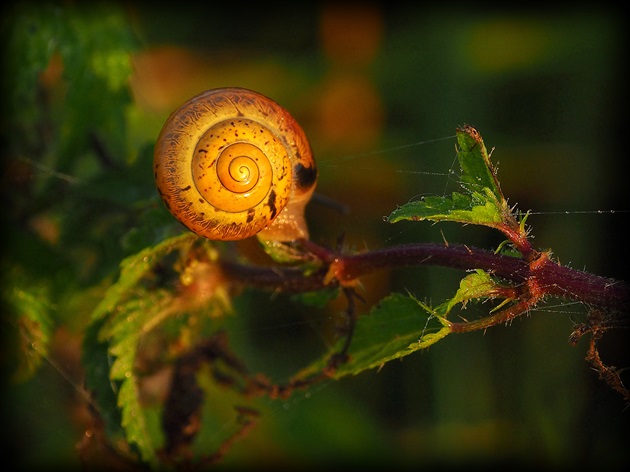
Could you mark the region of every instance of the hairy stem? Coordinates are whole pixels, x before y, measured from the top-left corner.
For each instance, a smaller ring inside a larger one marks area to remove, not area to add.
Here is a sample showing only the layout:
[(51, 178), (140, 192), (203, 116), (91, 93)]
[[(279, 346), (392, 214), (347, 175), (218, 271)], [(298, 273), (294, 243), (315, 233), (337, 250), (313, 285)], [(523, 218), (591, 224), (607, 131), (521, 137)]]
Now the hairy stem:
[(539, 253), (531, 263), (523, 259), (463, 245), (441, 245), (430, 243), (423, 243), (404, 245), (347, 255), (305, 242), (305, 247), (322, 261), (320, 269), (307, 275), (300, 269), (284, 267), (257, 267), (222, 261), (221, 267), (225, 277), (238, 284), (283, 292), (304, 292), (321, 290), (326, 287), (349, 286), (362, 276), (378, 270), (408, 266), (435, 265), (462, 270), (482, 269), (500, 278), (517, 285), (526, 284), (536, 288), (535, 299), (540, 299), (546, 295), (568, 298), (604, 308), (626, 312), (630, 306), (630, 285), (624, 282), (607, 278), (565, 267), (551, 260), (546, 253)]
[(342, 281), (355, 279), (374, 270), (378, 269), (420, 265), (435, 265), (463, 270), (482, 269), (489, 271), (502, 278), (519, 283), (524, 282), (528, 275), (528, 264), (521, 259), (498, 254), (490, 251), (468, 247), (464, 245), (442, 245), (427, 243), (425, 244), (417, 244), (403, 245), (366, 252), (359, 254), (338, 257), (332, 264), (331, 269), (336, 272), (336, 278)]

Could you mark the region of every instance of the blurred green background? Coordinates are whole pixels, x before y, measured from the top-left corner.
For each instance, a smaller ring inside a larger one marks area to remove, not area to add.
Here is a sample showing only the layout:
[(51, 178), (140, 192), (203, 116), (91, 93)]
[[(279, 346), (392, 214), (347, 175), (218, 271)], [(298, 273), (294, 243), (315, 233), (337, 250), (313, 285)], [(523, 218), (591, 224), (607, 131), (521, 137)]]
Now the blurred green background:
[[(33, 468), (56, 463), (79, 467), (76, 447), (89, 423), (81, 394), (80, 339), (90, 313), (125, 257), (166, 237), (154, 222), (159, 206), (151, 179), (151, 147), (168, 114), (193, 95), (213, 87), (240, 86), (263, 92), (290, 110), (307, 133), (319, 166), (318, 192), (348, 207), (347, 215), (315, 203), (307, 208), (313, 241), (332, 246), (342, 233), (348, 251), (416, 241), (460, 242), (494, 249), (502, 239), (491, 231), (446, 224), (385, 224), (382, 217), (409, 199), (456, 190), (454, 135), (456, 126), (468, 123), (479, 129), (498, 166), (504, 194), (523, 211), (530, 210), (535, 247), (552, 249), (560, 262), (610, 277), (627, 279), (628, 244), (621, 227), (627, 217), (624, 120), (627, 103), (627, 48), (622, 11), (602, 6), (588, 9), (565, 5), (556, 9), (481, 9), (462, 3), (442, 6), (320, 3), (291, 8), (264, 5), (133, 3), (35, 2), (4, 6), (2, 21), (5, 75), (2, 129), (4, 222), (3, 285), (19, 284), (40, 295), (55, 323), (49, 360), (29, 382), (10, 382), (3, 398), (4, 445), (17, 443), (18, 464)], [(263, 400), (260, 424), (228, 453), (224, 465), (285, 464), (296, 468), (340, 461), (406, 465), (524, 464), (553, 467), (582, 465), (620, 467), (628, 464), (628, 413), (620, 396), (601, 383), (585, 361), (585, 339), (575, 348), (566, 344), (574, 322), (584, 319), (582, 307), (554, 302), (506, 327), (449, 337), (424, 352), (355, 377), (324, 383), (284, 401)], [(252, 368), (282, 378), (317, 357), (323, 348), (320, 321), (328, 315), (264, 293), (250, 293), (235, 302), (240, 314), (231, 336), (251, 360)], [(438, 304), (452, 292), (462, 274), (434, 267), (383, 273), (364, 279), (365, 311), (390, 291), (405, 291)], [(614, 366), (628, 366), (627, 332), (606, 337), (601, 351)], [(11, 350), (18, 327), (3, 322), (5, 373), (13, 373)], [(344, 303), (332, 304), (326, 313), (341, 312)]]

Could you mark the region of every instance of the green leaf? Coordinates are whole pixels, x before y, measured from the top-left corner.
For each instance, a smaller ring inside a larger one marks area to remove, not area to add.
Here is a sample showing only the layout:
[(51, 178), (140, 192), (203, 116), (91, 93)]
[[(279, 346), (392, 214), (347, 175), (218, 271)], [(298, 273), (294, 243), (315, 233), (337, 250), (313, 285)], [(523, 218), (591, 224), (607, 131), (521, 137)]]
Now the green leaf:
[[(172, 300), (164, 291), (148, 291), (142, 287), (141, 282), (162, 258), (177, 249), (189, 245), (197, 237), (190, 232), (166, 240), (160, 244), (146, 249), (122, 261), (119, 280), (109, 288), (102, 300), (92, 313), (92, 320), (87, 332), (84, 345), (85, 353), (83, 360), (84, 366), (89, 373), (86, 377), (87, 385), (94, 393), (110, 435), (122, 431), (130, 444), (135, 445), (144, 461), (150, 464), (157, 464), (156, 452), (147, 423), (147, 418), (140, 402), (137, 377), (134, 368), (139, 342), (148, 327), (162, 320), (166, 304)], [(118, 393), (113, 391), (112, 385), (119, 385)]]
[(149, 463), (156, 463), (156, 451), (149, 434), (143, 408), (140, 402), (140, 394), (138, 386), (138, 379), (134, 369), (134, 365), (142, 326), (148, 316), (153, 315), (153, 309), (142, 311), (141, 304), (134, 300), (118, 310), (109, 330), (102, 329), (98, 337), (103, 339), (103, 332), (110, 331), (111, 338), (108, 353), (113, 360), (109, 374), (110, 380), (115, 381), (119, 388), (117, 394), (117, 403), (121, 416), (121, 425), (124, 431), (128, 443), (136, 446), (143, 461)]
[(121, 267), (121, 273), (118, 281), (109, 288), (104, 298), (95, 309), (92, 314), (92, 320), (96, 320), (104, 316), (108, 313), (116, 309), (117, 304), (126, 298), (131, 290), (138, 285), (139, 281), (153, 269), (155, 265), (166, 255), (175, 250), (190, 244), (198, 237), (195, 234), (188, 232), (181, 235), (167, 239), (155, 246), (147, 248), (140, 252), (123, 260), (120, 265)]
[(6, 49), (4, 50), (5, 70), (12, 72), (5, 77), (11, 91), (4, 102), (8, 112), (13, 118), (21, 131), (35, 131), (33, 124), (42, 117), (44, 107), (38, 101), (40, 76), (47, 66), (54, 52), (58, 49), (61, 37), (65, 35), (67, 27), (62, 18), (60, 9), (47, 3), (37, 5), (32, 2), (22, 2), (5, 11), (8, 15), (8, 24), (3, 24), (7, 29)]
[[(449, 323), (437, 316), (429, 307), (412, 297), (395, 293), (385, 298), (366, 315), (358, 318), (349, 352), (350, 360), (340, 366), (334, 374), (335, 379), (348, 375), (355, 375), (365, 370), (380, 367), (389, 361), (406, 356), (420, 349), (426, 348), (446, 336), (450, 332)], [(326, 364), (327, 357), (317, 362), (298, 374), (298, 378), (321, 370)], [(345, 340), (341, 339), (334, 348), (339, 352)]]
[(471, 191), (483, 189), (489, 189), (499, 204), (505, 200), (500, 189), (499, 183), (496, 176), (496, 171), (492, 164), (484, 143), (482, 137), (476, 129), (468, 125), (466, 125), (456, 131), (458, 147), (457, 152), (458, 159), (462, 173), (461, 177), (461, 181), (470, 186)]
[[(348, 375), (355, 375), (365, 370), (379, 368), (389, 361), (403, 357), (433, 345), (451, 332), (451, 324), (447, 319), (449, 312), (458, 304), (465, 306), (468, 301), (491, 298), (496, 294), (498, 285), (490, 274), (478, 269), (461, 280), (459, 288), (453, 297), (433, 309), (413, 297), (395, 293), (385, 298), (367, 315), (359, 317), (349, 350), (349, 360), (338, 367), (332, 377), (339, 378)], [(303, 378), (321, 371), (329, 360), (327, 355), (299, 373), (296, 378)], [(346, 339), (341, 339), (335, 346), (335, 352), (340, 352)]]
[(103, 421), (107, 435), (110, 439), (118, 437), (122, 432), (120, 411), (117, 406), (117, 399), (114, 384), (110, 379), (109, 372), (111, 359), (108, 352), (108, 343), (101, 341), (98, 337), (104, 322), (106, 318), (102, 318), (89, 326), (85, 333), (82, 346), (82, 363), (85, 373), (85, 383), (88, 390), (92, 393), (92, 397), (100, 417)]
[(469, 195), (453, 192), (452, 197), (442, 197), (432, 196), (424, 197), (418, 201), (413, 201), (399, 207), (390, 214), (387, 222), (394, 223), (405, 220), (418, 221), (426, 220), (435, 221), (451, 221), (467, 224), (469, 223), (495, 227), (502, 223), (502, 214), (493, 196), (488, 189), (484, 189), (480, 192), (474, 191)]
[[(140, 400), (139, 379), (135, 369), (136, 360), (141, 339), (156, 324), (156, 320), (163, 320), (166, 314), (172, 313), (170, 307), (172, 299), (169, 293), (164, 291), (140, 293), (123, 305), (119, 305), (111, 318), (101, 328), (97, 340), (107, 339), (109, 346), (107, 351), (109, 358), (113, 360), (109, 372), (109, 379), (118, 386), (117, 405), (120, 410), (120, 423), (128, 442), (136, 446), (144, 462), (155, 465), (157, 460), (150, 420), (151, 412), (142, 405)], [(100, 319), (95, 324), (100, 325)]]
[(506, 201), (501, 192), (494, 167), (493, 167), (482, 139), (478, 132), (469, 125), (457, 130), (458, 147), (457, 152), (461, 170), (461, 183), (465, 193), (453, 192), (450, 197), (427, 196), (418, 201), (410, 202), (399, 207), (390, 214), (386, 221), (393, 223), (406, 220), (417, 221), (428, 220), (437, 222), (444, 221), (451, 221), (466, 224), (474, 224), (487, 226), (503, 230), (507, 227), (514, 226), (514, 221)]
[(52, 321), (50, 317), (50, 306), (44, 293), (35, 289), (29, 289), (14, 285), (2, 289), (2, 298), (5, 302), (3, 307), (5, 312), (3, 316), (10, 316), (9, 322), (19, 331), (16, 353), (17, 357), (17, 365), (13, 375), (13, 380), (20, 382), (28, 380), (42, 364), (42, 360), (48, 355), (49, 344), (52, 333)]
[(133, 376), (121, 382), (118, 397), (118, 404), (122, 412), (122, 425), (125, 430), (127, 441), (138, 448), (143, 461), (149, 464), (154, 468), (158, 464), (155, 448), (148, 430), (147, 420), (139, 400), (140, 396), (136, 380)]
[[(121, 263), (121, 273), (118, 281), (109, 288), (100, 304), (95, 308), (85, 340), (94, 346), (86, 346), (85, 367), (101, 370), (89, 376), (89, 387), (96, 390), (97, 403), (103, 406), (109, 434), (123, 433), (127, 441), (138, 453), (144, 462), (154, 466), (158, 461), (156, 443), (160, 437), (159, 426), (155, 421), (155, 410), (142, 404), (140, 397), (140, 379), (136, 366), (143, 339), (157, 326), (161, 327), (176, 314), (190, 313), (201, 308), (206, 315), (211, 312), (225, 313), (220, 289), (209, 298), (189, 296), (177, 290), (162, 288), (154, 276), (154, 268), (167, 256), (177, 250), (188, 251), (199, 237), (188, 232), (180, 236), (174, 237), (127, 258)], [(186, 330), (189, 320), (188, 316), (178, 316), (175, 321), (178, 326), (160, 339), (165, 343), (174, 338), (182, 345), (200, 332), (200, 323), (196, 324), (194, 330)], [(172, 274), (179, 288), (186, 283), (181, 279), (191, 278), (193, 283), (200, 274), (193, 269), (208, 263), (176, 265)], [(214, 252), (214, 247), (207, 244), (195, 249)], [(107, 382), (102, 374), (104, 368), (108, 374)], [(116, 401), (116, 407), (112, 406), (112, 392)], [(104, 366), (105, 357), (110, 364)], [(204, 256), (213, 258), (207, 251)]]
[[(129, 152), (126, 131), (127, 109), (131, 103), (128, 81), (133, 71), (131, 59), (138, 43), (123, 9), (113, 4), (76, 5), (65, 8), (45, 2), (24, 2), (10, 12), (7, 43), (7, 66), (10, 93), (6, 99), (11, 115), (16, 116), (14, 132), (18, 140), (23, 140), (27, 149), (42, 147), (44, 151), (32, 157), (35, 162), (80, 179), (98, 171), (96, 159), (86, 159), (86, 155), (96, 154), (118, 164), (122, 163)], [(53, 127), (54, 134), (45, 143), (41, 141), (42, 126)], [(43, 107), (42, 96), (52, 97)], [(44, 74), (51, 64), (53, 73)], [(45, 195), (48, 190), (44, 185), (41, 192)], [(60, 82), (57, 72), (62, 72)]]
[(490, 274), (478, 268), (475, 272), (468, 275), (461, 280), (459, 288), (454, 297), (437, 307), (435, 311), (445, 318), (455, 305), (460, 304), (465, 305), (467, 301), (471, 300), (489, 298), (495, 295), (499, 286), (496, 281), (492, 278)]
[(95, 137), (106, 143), (106, 151), (110, 156), (118, 159), (126, 155), (126, 118), (125, 111), (131, 101), (127, 85), (132, 72), (131, 55), (136, 45), (125, 14), (113, 5), (96, 5), (89, 10), (81, 8), (66, 10), (68, 30), (64, 45), (59, 51), (64, 65), (64, 76), (70, 84), (62, 117), (60, 153), (67, 153), (69, 158), (78, 158)]

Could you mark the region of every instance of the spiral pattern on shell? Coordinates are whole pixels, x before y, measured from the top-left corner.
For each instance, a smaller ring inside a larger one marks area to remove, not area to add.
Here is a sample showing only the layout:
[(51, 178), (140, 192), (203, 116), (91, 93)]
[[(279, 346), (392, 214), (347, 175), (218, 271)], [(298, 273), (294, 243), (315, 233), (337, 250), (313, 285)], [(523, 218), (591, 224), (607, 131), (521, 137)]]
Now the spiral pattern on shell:
[(209, 90), (189, 100), (168, 118), (157, 140), (154, 153), (154, 174), (159, 193), (167, 208), (178, 220), (192, 231), (209, 239), (222, 240), (234, 240), (246, 238), (263, 231), (267, 240), (287, 241), (309, 236), (303, 214), (304, 208), (315, 188), (317, 172), (310, 147), (302, 129), (286, 110), (272, 100), (256, 92), (239, 88), (226, 88)]

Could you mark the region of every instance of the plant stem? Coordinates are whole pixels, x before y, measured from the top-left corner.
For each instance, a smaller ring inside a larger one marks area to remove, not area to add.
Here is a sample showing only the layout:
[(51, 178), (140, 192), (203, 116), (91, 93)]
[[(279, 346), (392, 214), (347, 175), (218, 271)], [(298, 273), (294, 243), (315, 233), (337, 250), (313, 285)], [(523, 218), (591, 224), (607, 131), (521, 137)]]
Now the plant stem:
[(534, 298), (522, 300), (512, 306), (485, 317), (473, 321), (457, 322), (452, 322), (450, 326), (451, 332), (455, 333), (470, 332), (491, 327), (500, 324), (507, 323), (518, 316), (525, 313), (537, 303), (538, 299)]
[(534, 295), (539, 299), (546, 295), (568, 298), (603, 308), (624, 311), (630, 307), (630, 285), (624, 282), (603, 277), (562, 266), (548, 258), (547, 253), (541, 253), (537, 259), (529, 263), (523, 259), (463, 245), (441, 245), (430, 243), (409, 244), (346, 255), (306, 242), (304, 247), (315, 252), (322, 262), (321, 268), (315, 272), (307, 275), (300, 268), (284, 267), (257, 267), (222, 261), (221, 267), (225, 277), (238, 284), (269, 290), (288, 292), (302, 292), (315, 291), (330, 287), (351, 285), (362, 276), (378, 270), (409, 266), (434, 265), (462, 270), (482, 269), (513, 284), (535, 286), (538, 292)]
[(424, 244), (420, 243), (385, 248), (353, 255), (341, 256), (332, 263), (337, 273), (337, 277), (340, 281), (351, 280), (377, 269), (421, 265), (435, 265), (463, 270), (482, 269), (489, 271), (500, 277), (514, 282), (521, 283), (525, 281), (528, 275), (528, 266), (526, 262), (518, 258), (506, 256), (489, 251), (470, 247), (463, 245), (451, 245), (447, 246), (429, 243)]

